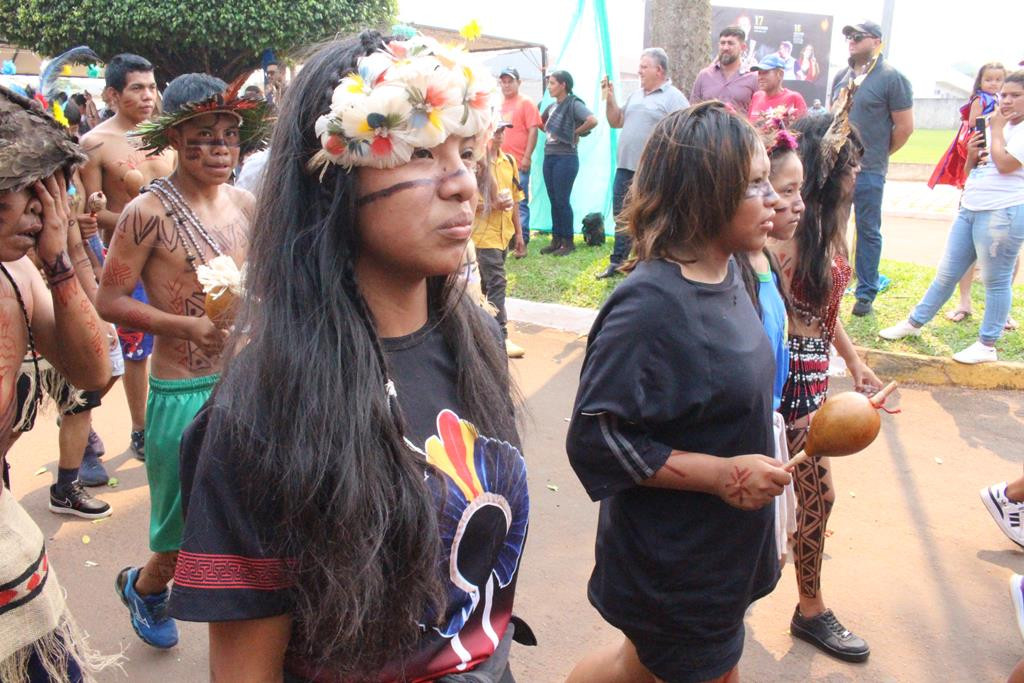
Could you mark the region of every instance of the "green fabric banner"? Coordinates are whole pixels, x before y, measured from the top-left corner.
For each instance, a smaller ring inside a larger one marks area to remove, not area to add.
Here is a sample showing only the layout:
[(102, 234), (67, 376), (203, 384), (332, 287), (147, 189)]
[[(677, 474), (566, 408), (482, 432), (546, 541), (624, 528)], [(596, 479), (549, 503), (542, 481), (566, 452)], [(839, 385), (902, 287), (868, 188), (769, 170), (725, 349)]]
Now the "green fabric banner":
[[(574, 232), (579, 233), (583, 216), (594, 211), (604, 214), (605, 234), (614, 234), (614, 221), (612, 215), (612, 183), (616, 167), (618, 130), (609, 127), (605, 117), (605, 103), (601, 97), (600, 81), (605, 75), (609, 77), (621, 99), (618, 76), (613, 59), (605, 0), (579, 0), (576, 11), (570, 22), (560, 51), (550, 70), (566, 70), (573, 76), (574, 92), (596, 116), (599, 125), (578, 143), (580, 168), (571, 197), (574, 216)], [(538, 143), (532, 158), (530, 178), (530, 227), (534, 230), (551, 231), (550, 206), (543, 177), (543, 150), (546, 137), (542, 131), (538, 134)], [(539, 107), (541, 112), (554, 101), (546, 91)]]

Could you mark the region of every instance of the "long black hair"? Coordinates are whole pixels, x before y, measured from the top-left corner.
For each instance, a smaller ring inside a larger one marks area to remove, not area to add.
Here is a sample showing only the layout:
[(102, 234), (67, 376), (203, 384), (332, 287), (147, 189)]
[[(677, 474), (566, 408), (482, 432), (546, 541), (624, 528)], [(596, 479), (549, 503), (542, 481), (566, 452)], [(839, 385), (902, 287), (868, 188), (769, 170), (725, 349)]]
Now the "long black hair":
[(799, 153), (804, 169), (804, 181), (800, 192), (806, 207), (794, 237), (797, 243), (797, 260), (792, 278), (791, 291), (806, 312), (820, 318), (824, 317), (832, 287), (832, 256), (837, 251), (843, 251), (845, 232), (845, 222), (852, 197), (844, 195), (843, 180), (858, 165), (864, 149), (858, 132), (851, 122), (849, 135), (831, 168), (823, 167), (828, 163), (822, 155), (822, 140), (835, 118), (832, 114), (806, 116), (798, 120), (791, 129), (800, 136)]
[[(387, 363), (373, 319), (355, 276), (355, 263), (360, 251), (356, 173), (331, 165), (323, 175), (307, 171), (307, 163), (321, 145), (314, 132), (315, 119), (328, 111), (333, 90), (343, 75), (356, 71), (357, 59), (382, 47), (383, 37), (366, 31), (357, 38), (327, 43), (308, 59), (282, 102), (252, 233), (245, 294), (231, 347), (236, 349), (216, 394), (220, 406), (210, 427), (229, 430), (245, 488), (254, 503), (275, 511), (275, 553), (289, 558), (294, 598), (292, 648), (347, 678), (371, 676), (384, 664), (411, 650), (422, 632), (418, 624), (428, 615), (442, 615), (441, 551), (435, 507), (424, 481), (426, 462), (404, 443), (400, 410), (386, 397)], [(507, 361), (494, 333), (487, 328), (480, 312), (451, 277), (428, 278), (428, 307), (457, 363), (457, 391), (466, 417), (486, 434), (512, 441), (516, 436)]]

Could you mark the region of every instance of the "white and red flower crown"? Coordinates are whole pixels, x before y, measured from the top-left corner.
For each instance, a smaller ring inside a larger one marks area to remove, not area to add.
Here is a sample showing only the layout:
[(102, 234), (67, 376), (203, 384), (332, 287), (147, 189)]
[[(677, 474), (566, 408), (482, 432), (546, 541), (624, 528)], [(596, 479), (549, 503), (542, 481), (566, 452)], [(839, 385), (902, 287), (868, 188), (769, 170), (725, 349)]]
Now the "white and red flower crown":
[[(309, 163), (312, 169), (324, 169), (329, 162), (345, 167), (364, 166), (376, 168), (392, 168), (408, 163), (415, 149), (436, 147), (453, 134), (463, 137), (487, 137), (493, 129), (491, 98), (496, 89), (494, 77), (461, 46), (441, 44), (428, 36), (416, 35), (408, 39), (391, 41), (383, 49), (359, 59), (357, 72), (345, 76), (334, 90), (330, 111), (316, 120), (315, 131), (323, 147)], [(486, 145), (478, 145), (481, 154)]]

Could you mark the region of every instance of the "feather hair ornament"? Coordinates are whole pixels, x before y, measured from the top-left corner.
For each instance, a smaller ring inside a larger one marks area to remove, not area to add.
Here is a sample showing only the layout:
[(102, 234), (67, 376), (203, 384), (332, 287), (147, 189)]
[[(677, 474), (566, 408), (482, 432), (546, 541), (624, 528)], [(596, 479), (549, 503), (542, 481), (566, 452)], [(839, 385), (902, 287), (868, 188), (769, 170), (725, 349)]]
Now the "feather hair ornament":
[(48, 101), (52, 101), (57, 92), (56, 82), (66, 66), (76, 63), (90, 64), (101, 61), (99, 56), (94, 53), (89, 47), (84, 45), (72, 48), (52, 59), (47, 65), (40, 76), (39, 91)]
[(878, 63), (881, 54), (881, 46), (878, 47), (863, 73), (854, 77), (851, 71), (832, 108), (834, 119), (822, 139), (821, 150), (822, 162), (818, 178), (814, 179), (818, 188), (823, 187), (834, 167), (841, 151), (849, 137), (851, 129), (849, 115), (853, 102), (854, 94)]

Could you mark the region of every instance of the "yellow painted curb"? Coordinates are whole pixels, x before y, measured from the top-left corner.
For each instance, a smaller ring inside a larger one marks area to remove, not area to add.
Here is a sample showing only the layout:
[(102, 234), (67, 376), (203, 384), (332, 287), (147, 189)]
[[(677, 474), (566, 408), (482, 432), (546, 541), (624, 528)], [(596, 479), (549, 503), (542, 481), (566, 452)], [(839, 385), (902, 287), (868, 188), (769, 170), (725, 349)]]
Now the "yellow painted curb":
[(879, 377), (884, 382), (895, 380), (901, 382), (962, 387), (967, 388), (1024, 390), (1024, 363), (999, 361), (970, 365), (961, 364), (951, 359), (916, 354), (881, 351), (862, 347), (856, 347), (858, 353)]

